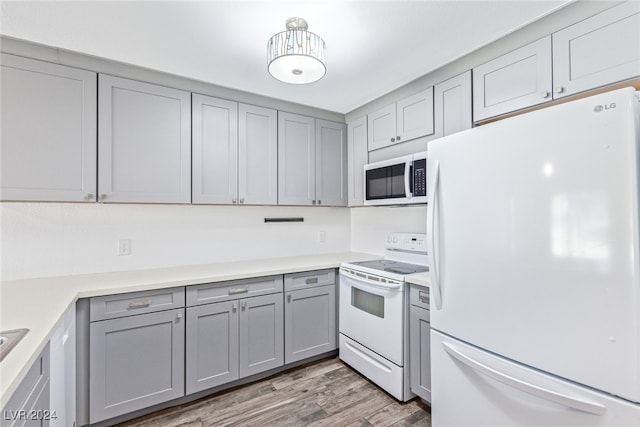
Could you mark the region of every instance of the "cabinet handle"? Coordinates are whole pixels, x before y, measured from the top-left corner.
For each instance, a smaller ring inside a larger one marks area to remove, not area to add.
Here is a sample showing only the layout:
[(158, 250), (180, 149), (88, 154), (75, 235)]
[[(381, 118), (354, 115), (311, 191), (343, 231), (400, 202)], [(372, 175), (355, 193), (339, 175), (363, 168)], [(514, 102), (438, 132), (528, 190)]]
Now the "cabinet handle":
[(244, 198), (240, 198), (240, 203), (243, 204), (244, 202)]
[(245, 293), (248, 293), (248, 287), (243, 287), (245, 288), (232, 288), (228, 290), (229, 295)]
[(317, 203), (319, 206), (321, 204), (321, 200), (318, 200)]
[(401, 137), (400, 136), (396, 136), (396, 140), (398, 143), (401, 139)]
[(128, 308), (131, 309), (137, 309), (149, 307), (151, 304), (151, 300), (140, 300), (142, 301), (138, 301), (129, 303)]
[(232, 308), (232, 312), (236, 312), (237, 310), (237, 303), (233, 303)]
[(395, 142), (397, 140), (393, 137), (389, 140), (391, 140), (391, 142)]
[(100, 198), (101, 200), (105, 200), (107, 198), (107, 194), (101, 194)]
[(290, 294), (288, 295), (287, 296), (287, 302), (288, 302), (290, 303), (292, 298), (291, 294)]
[(183, 314), (180, 312), (176, 314), (178, 315), (176, 316), (177, 320), (179, 320), (183, 318)]
[(430, 303), (430, 297), (429, 293), (425, 293), (421, 292), (419, 294), (419, 298), (420, 302), (428, 304)]
[(237, 199), (233, 198), (235, 199), (232, 199), (232, 203), (235, 204), (237, 203)]
[(316, 277), (312, 278), (307, 278), (305, 281), (306, 284), (314, 284), (318, 283), (318, 278)]
[(564, 87), (560, 86), (556, 87), (555, 86), (555, 90), (554, 88), (555, 93), (559, 94), (564, 92)]
[(316, 200), (312, 200), (312, 204), (315, 205), (316, 204)]
[(544, 91), (540, 92), (541, 99), (542, 98), (548, 98), (550, 94), (548, 91)]
[(95, 195), (91, 193), (90, 193), (85, 196), (85, 200), (93, 200), (95, 197)]
[(246, 303), (247, 305), (246, 301), (243, 301), (241, 306), (243, 311), (246, 309)]

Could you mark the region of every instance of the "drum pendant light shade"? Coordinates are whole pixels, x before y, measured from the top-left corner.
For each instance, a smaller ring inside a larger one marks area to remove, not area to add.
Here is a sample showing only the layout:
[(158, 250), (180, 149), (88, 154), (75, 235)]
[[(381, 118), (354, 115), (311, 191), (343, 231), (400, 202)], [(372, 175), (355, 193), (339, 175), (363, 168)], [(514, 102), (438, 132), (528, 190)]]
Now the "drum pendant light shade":
[(325, 44), (322, 38), (315, 34), (307, 31), (308, 26), (305, 20), (301, 18), (289, 18), (286, 23), (287, 31), (280, 32), (271, 37), (267, 44), (269, 73), (275, 78), (286, 83), (297, 84), (312, 83), (322, 78), (326, 73), (325, 50)]

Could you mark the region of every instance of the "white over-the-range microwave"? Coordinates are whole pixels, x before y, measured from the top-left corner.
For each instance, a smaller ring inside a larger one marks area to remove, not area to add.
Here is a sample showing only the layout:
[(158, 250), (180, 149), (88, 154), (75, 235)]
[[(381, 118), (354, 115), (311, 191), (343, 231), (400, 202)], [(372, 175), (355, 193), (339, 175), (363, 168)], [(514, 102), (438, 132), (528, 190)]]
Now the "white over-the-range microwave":
[(427, 190), (426, 186), (427, 174), (426, 166), (427, 162), (427, 151), (414, 154), (364, 165), (364, 205), (398, 205), (427, 203)]

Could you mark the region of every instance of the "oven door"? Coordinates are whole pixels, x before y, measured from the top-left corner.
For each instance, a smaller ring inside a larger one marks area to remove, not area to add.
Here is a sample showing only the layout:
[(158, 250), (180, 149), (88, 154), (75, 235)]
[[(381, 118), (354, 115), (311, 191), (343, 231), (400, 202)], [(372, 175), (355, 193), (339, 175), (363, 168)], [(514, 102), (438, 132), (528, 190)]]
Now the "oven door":
[(403, 329), (404, 283), (385, 278), (386, 283), (370, 279), (377, 277), (369, 274), (361, 274), (368, 277), (362, 277), (342, 268), (340, 268), (340, 278), (339, 329), (342, 334), (363, 345), (399, 366), (403, 366)]
[(364, 204), (369, 205), (384, 205), (408, 203), (411, 199), (410, 186), (410, 173), (412, 161), (412, 155), (403, 157), (365, 165), (364, 170), (365, 197)]

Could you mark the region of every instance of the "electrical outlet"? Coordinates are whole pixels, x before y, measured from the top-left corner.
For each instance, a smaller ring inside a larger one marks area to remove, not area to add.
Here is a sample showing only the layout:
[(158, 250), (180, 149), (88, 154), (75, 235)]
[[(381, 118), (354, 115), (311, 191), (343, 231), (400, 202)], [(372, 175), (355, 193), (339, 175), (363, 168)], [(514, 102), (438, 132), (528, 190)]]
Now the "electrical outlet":
[(119, 240), (118, 241), (118, 256), (127, 256), (131, 254), (131, 240), (129, 239), (121, 239)]
[(318, 234), (318, 242), (323, 243), (327, 242), (326, 241), (326, 232), (324, 231), (319, 231)]

